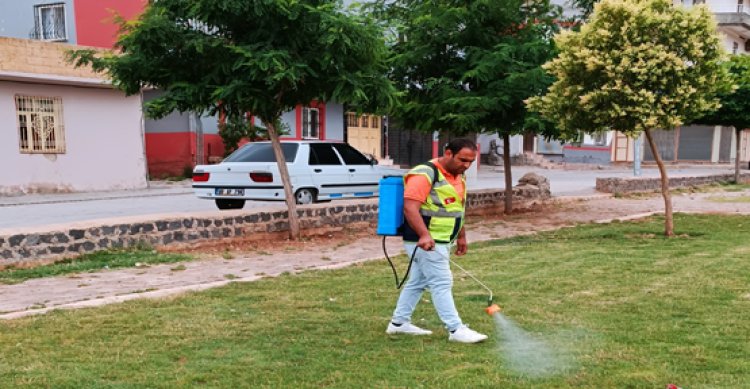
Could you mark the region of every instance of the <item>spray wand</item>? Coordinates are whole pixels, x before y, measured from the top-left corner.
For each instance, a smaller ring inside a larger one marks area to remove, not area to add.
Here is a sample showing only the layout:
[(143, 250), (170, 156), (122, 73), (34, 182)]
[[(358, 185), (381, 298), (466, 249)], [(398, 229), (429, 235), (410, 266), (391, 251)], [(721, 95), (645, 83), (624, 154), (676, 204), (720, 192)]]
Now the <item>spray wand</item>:
[(488, 300), (488, 304), (484, 311), (491, 316), (501, 311), (501, 307), (493, 303), (493, 293), (491, 289), (464, 268), (450, 258), (447, 258), (438, 252), (442, 256), (450, 261), (451, 263), (462, 271), (476, 282), (486, 290), (488, 291), (489, 295)]

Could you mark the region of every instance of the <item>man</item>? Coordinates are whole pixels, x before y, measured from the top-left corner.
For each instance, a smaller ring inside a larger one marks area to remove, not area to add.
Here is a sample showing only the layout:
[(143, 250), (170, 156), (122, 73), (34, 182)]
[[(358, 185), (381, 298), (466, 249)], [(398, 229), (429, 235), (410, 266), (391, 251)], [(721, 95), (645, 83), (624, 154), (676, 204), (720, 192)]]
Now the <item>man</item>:
[(477, 153), (476, 143), (467, 139), (454, 139), (447, 144), (442, 157), (429, 161), (433, 165), (425, 164), (417, 166), (405, 175), (404, 208), (404, 246), (408, 256), (415, 254), (409, 278), (400, 295), (390, 323), (385, 331), (389, 334), (430, 335), (431, 331), (420, 328), (411, 323), (411, 316), (425, 289), (429, 289), (435, 309), (449, 332), (449, 341), (465, 343), (476, 343), (486, 340), (487, 336), (472, 330), (462, 323), (455, 306), (452, 294), (452, 276), (449, 263), (450, 249), (455, 241), (457, 255), (466, 254), (468, 247), (463, 225), (466, 197), (466, 184), (464, 173), (475, 160)]

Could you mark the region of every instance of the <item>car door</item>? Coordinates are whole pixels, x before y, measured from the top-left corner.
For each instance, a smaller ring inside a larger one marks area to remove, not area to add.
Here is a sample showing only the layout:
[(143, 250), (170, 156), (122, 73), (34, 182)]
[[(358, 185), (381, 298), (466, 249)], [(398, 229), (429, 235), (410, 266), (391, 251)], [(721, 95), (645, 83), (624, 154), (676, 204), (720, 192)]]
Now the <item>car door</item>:
[(348, 193), (354, 196), (361, 197), (374, 196), (378, 189), (379, 181), (382, 177), (379, 170), (371, 163), (369, 159), (360, 152), (351, 146), (345, 143), (337, 143), (332, 145), (343, 159), (349, 176), (350, 185), (348, 189)]
[(324, 199), (339, 198), (344, 196), (344, 191), (349, 184), (349, 172), (330, 143), (309, 143), (309, 168), (312, 179), (318, 189), (318, 199)]

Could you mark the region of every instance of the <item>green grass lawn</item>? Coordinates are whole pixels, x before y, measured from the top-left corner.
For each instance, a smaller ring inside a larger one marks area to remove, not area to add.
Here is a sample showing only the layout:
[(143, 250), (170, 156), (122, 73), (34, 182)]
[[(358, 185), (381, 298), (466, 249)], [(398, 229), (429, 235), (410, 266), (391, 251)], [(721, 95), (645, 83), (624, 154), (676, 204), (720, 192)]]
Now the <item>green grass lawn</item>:
[(579, 226), (549, 233), (471, 245), (470, 254), (457, 260), (490, 287), (509, 318), (563, 361), (565, 366), (551, 375), (530, 377), (512, 370), (494, 320), (485, 314), (486, 293), (456, 270), (455, 297), (464, 321), (491, 337), (486, 343), (476, 345), (450, 344), (430, 303), (422, 301), (413, 321), (436, 332), (428, 337), (387, 336), (383, 334), (397, 296), (389, 266), (383, 261), (332, 271), (313, 271), (224, 287), (167, 300), (142, 300), (87, 310), (64, 311), (0, 323), (0, 387), (109, 388), (267, 387), (410, 388), (659, 388), (670, 382), (686, 388), (748, 388), (750, 377), (750, 217), (676, 215), (676, 239), (662, 239), (663, 221), (657, 218), (642, 222)]
[(728, 203), (746, 203), (750, 202), (750, 196), (738, 196), (734, 197), (710, 197), (709, 199), (710, 201)]
[(160, 253), (152, 249), (143, 247), (128, 249), (113, 249), (82, 255), (76, 258), (67, 258), (54, 263), (30, 268), (20, 268), (10, 267), (0, 270), (0, 284), (12, 284), (22, 282), (29, 279), (57, 276), (73, 273), (96, 271), (104, 269), (111, 269), (144, 265), (185, 261), (192, 259), (190, 255), (169, 253)]

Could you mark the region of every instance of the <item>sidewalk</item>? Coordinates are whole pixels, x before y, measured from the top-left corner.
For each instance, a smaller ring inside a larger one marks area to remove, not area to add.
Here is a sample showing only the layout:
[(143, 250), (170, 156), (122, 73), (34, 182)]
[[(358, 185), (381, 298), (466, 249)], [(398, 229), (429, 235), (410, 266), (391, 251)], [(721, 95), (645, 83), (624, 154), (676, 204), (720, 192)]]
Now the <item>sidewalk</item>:
[(44, 194), (32, 194), (16, 196), (0, 196), (0, 207), (22, 205), (45, 204), (99, 200), (106, 199), (118, 199), (136, 197), (143, 197), (166, 196), (170, 195), (192, 193), (191, 182), (187, 180), (185, 181), (149, 181), (148, 188), (135, 190), (123, 190), (88, 192), (62, 193)]

